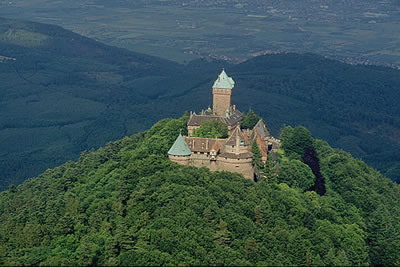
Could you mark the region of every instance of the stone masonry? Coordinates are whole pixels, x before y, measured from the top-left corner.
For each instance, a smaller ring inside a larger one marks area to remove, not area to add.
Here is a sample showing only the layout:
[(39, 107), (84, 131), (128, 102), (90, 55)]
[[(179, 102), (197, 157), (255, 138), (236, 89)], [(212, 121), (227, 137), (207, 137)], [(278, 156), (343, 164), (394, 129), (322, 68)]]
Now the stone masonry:
[[(202, 111), (200, 115), (191, 112), (187, 125), (188, 129), (188, 136), (184, 137), (180, 134), (168, 152), (169, 159), (179, 164), (198, 167), (206, 167), (213, 171), (223, 171), (236, 172), (242, 174), (245, 178), (253, 180), (257, 171), (252, 165), (253, 155), (250, 151), (253, 143), (255, 142), (259, 148), (262, 156), (262, 161), (265, 163), (270, 152), (276, 151), (281, 141), (272, 137), (269, 133), (264, 123), (260, 120), (253, 129), (241, 130), (240, 123), (243, 117), (241, 112), (235, 106), (231, 106), (231, 95), (234, 82), (232, 78), (228, 77), (223, 69), (214, 84), (212, 89), (213, 95), (213, 110)], [(215, 120), (223, 122), (227, 125), (229, 132), (228, 138), (222, 139), (193, 137), (194, 131), (201, 126), (202, 121)]]

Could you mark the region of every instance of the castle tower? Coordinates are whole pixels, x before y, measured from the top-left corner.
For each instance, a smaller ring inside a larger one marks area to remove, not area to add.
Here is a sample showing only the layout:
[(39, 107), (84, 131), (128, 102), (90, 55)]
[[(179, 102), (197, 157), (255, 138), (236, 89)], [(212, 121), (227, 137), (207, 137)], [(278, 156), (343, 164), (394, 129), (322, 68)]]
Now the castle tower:
[(191, 151), (186, 142), (184, 138), (180, 133), (179, 135), (172, 146), (168, 152), (168, 156), (170, 160), (178, 163), (184, 165), (188, 165), (191, 154)]
[(231, 97), (232, 89), (235, 83), (232, 78), (227, 75), (223, 69), (215, 82), (212, 89), (213, 95), (213, 114), (223, 117), (227, 117), (230, 113), (231, 109)]

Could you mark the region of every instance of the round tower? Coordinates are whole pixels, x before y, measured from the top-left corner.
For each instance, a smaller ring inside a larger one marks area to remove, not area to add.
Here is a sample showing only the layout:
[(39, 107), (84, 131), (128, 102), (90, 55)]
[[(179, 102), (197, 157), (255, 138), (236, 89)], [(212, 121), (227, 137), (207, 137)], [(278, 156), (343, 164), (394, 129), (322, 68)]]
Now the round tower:
[(168, 152), (168, 156), (170, 160), (182, 165), (187, 165), (189, 164), (189, 160), (191, 156), (191, 151), (184, 138), (180, 133), (179, 135), (172, 146), (169, 150)]

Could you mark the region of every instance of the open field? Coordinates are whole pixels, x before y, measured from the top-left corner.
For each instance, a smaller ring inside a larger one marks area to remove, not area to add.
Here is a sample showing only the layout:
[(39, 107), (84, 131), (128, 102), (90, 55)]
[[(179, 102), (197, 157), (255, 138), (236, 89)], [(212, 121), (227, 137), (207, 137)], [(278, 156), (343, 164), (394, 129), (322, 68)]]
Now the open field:
[(347, 15), (343, 6), (317, 7), (307, 8), (307, 2), (298, 11), (292, 6), (271, 2), (271, 6), (265, 7), (261, 10), (253, 8), (244, 9), (227, 6), (217, 8), (213, 3), (206, 6), (177, 5), (168, 0), (164, 6), (149, 0), (148, 4), (116, 1), (111, 4), (106, 1), (69, 1), (68, 3), (52, 1), (36, 0), (27, 2), (16, 2), (9, 5), (0, 6), (2, 16), (26, 19), (59, 25), (78, 33), (112, 45), (184, 63), (198, 57), (210, 56), (237, 62), (257, 55), (282, 51), (301, 52), (312, 52), (353, 63), (376, 63), (396, 66), (400, 66), (400, 8), (390, 3), (378, 5), (376, 10), (366, 4), (356, 8), (353, 16)]

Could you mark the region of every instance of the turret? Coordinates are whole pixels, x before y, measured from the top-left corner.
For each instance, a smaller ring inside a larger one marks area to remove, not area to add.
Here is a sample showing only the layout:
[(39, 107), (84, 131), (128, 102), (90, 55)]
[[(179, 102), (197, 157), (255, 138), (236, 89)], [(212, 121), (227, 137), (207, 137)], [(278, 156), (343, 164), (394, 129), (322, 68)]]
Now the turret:
[(184, 165), (188, 165), (191, 154), (191, 151), (184, 138), (180, 133), (179, 135), (172, 146), (169, 150), (168, 152), (168, 156), (170, 160), (178, 163)]

